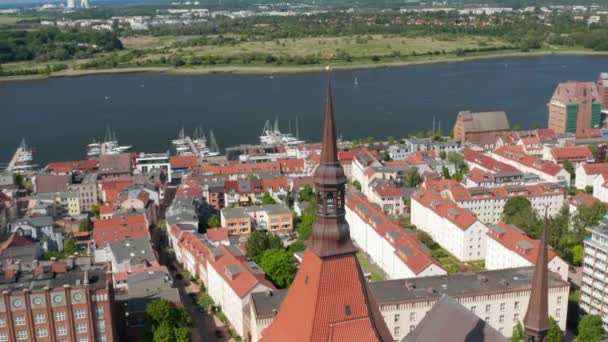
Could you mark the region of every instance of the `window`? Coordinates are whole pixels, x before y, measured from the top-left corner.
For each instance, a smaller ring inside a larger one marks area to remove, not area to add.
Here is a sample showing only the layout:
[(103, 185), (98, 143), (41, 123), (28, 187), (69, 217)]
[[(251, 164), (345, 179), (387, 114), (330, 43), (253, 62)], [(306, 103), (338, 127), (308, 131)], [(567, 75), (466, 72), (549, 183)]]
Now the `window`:
[(4, 318), (0, 318), (0, 327), (6, 327), (6, 320)]
[(41, 313), (36, 313), (34, 316), (34, 320), (36, 324), (41, 324), (46, 322), (46, 319), (45, 314)]
[(398, 337), (400, 333), (400, 327), (395, 327), (394, 330), (394, 336), (397, 336)]
[(43, 337), (47, 337), (48, 335), (48, 329), (46, 328), (37, 328), (36, 331), (36, 336), (41, 338)]
[(416, 319), (416, 312), (411, 312), (410, 315), (410, 321), (415, 321)]
[(21, 331), (17, 331), (17, 340), (28, 340), (28, 335), (26, 330), (19, 330)]
[(85, 311), (83, 309), (79, 309), (74, 311), (74, 315), (75, 319), (84, 319), (85, 317)]
[(416, 326), (414, 325), (410, 325), (410, 332), (414, 330)]
[(500, 329), (499, 327), (499, 331), (502, 335), (504, 331), (504, 328), (501, 327)]
[(394, 317), (394, 322), (399, 322), (400, 318), (400, 314), (395, 314)]
[(489, 303), (487, 306), (486, 304), (485, 311), (486, 313), (490, 313), (491, 311), (491, 306)]
[(560, 308), (556, 309), (556, 313), (555, 317), (558, 318), (560, 317), (560, 309), (558, 309)]
[(76, 332), (79, 333), (85, 333), (87, 332), (87, 328), (86, 324), (82, 323), (80, 323), (76, 325)]
[(499, 323), (504, 323), (504, 315), (500, 315), (499, 318)]
[(86, 337), (80, 337), (78, 340), (78, 342), (88, 342), (88, 338)]
[(514, 309), (517, 309), (515, 310), (519, 309), (519, 301), (516, 301), (514, 304)]
[(561, 296), (558, 296), (557, 299), (557, 303), (558, 305), (561, 304)]
[(485, 322), (489, 322), (490, 318), (491, 317), (485, 317), (484, 321), (485, 319)]
[(0, 332), (0, 342), (8, 342), (8, 336), (6, 332)]
[(513, 317), (514, 322), (517, 322), (519, 319), (519, 314), (514, 314), (514, 319)]
[(506, 305), (506, 303), (501, 303), (500, 306), (500, 311), (503, 312), (504, 312)]
[(98, 321), (97, 324), (97, 328), (98, 332), (102, 333), (105, 332), (105, 321)]
[(55, 321), (64, 321), (65, 319), (65, 312), (61, 311), (62, 312), (56, 312), (55, 315)]
[(475, 313), (476, 309), (476, 306), (471, 306), (470, 312), (471, 311), (473, 313)]
[(67, 327), (65, 326), (61, 326), (57, 327), (57, 335), (62, 336), (68, 335), (67, 334)]
[(97, 341), (102, 342), (106, 342), (107, 340), (107, 338), (105, 334), (98, 334), (97, 337)]
[(26, 324), (24, 316), (16, 316), (15, 319), (15, 325), (18, 326), (22, 326)]

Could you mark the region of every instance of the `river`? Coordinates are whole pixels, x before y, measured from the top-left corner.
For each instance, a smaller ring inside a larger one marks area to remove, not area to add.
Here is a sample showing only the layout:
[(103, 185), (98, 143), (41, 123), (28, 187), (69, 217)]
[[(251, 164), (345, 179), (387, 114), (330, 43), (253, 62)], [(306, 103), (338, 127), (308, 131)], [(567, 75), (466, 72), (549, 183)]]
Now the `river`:
[[(0, 163), (7, 163), (23, 136), (36, 150), (36, 161), (42, 165), (50, 161), (81, 159), (85, 157), (85, 147), (93, 138), (102, 139), (109, 125), (122, 145), (133, 145), (135, 151), (154, 152), (167, 151), (182, 125), (189, 134), (198, 126), (213, 130), (221, 148), (246, 143), (256, 144), (265, 121), (278, 117), (283, 130), (287, 132), (290, 120), (293, 132), (298, 116), (300, 137), (310, 141), (319, 140), (327, 79), (327, 73), (264, 75), (219, 74), (201, 75), (177, 75), (157, 73), (134, 73), (6, 82), (0, 82)], [(431, 129), (434, 116), (448, 133), (459, 110), (485, 111), (506, 110), (512, 125), (518, 123), (524, 128), (547, 125), (547, 103), (557, 83), (568, 80), (595, 81), (599, 72), (608, 71), (608, 56), (547, 56), (531, 58), (504, 58), (455, 63), (449, 63), (333, 72), (335, 114), (339, 132), (345, 138), (403, 136), (422, 129)]]

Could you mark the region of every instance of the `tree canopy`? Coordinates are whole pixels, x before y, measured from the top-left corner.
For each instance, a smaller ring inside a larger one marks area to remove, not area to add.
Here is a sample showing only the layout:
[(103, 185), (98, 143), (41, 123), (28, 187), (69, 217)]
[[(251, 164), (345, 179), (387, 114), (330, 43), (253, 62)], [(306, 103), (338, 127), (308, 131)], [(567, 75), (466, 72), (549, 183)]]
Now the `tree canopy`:
[(259, 264), (261, 259), (262, 254), (267, 250), (272, 249), (280, 249), (283, 247), (281, 241), (279, 237), (266, 231), (258, 231), (256, 230), (251, 233), (246, 243), (247, 257), (252, 260)]
[(562, 342), (563, 340), (563, 336), (559, 326), (553, 317), (549, 317), (549, 330), (547, 334), (547, 342)]
[(524, 339), (523, 330), (521, 323), (518, 321), (516, 325), (514, 326), (512, 335), (510, 340), (512, 341), (510, 342), (520, 342)]
[(268, 205), (269, 204), (276, 204), (276, 202), (274, 198), (269, 194), (271, 193), (265, 192), (263, 195), (262, 200), (262, 204)]
[(297, 272), (297, 266), (295, 258), (290, 252), (280, 249), (268, 249), (260, 256), (260, 266), (264, 271), (268, 277), (277, 287), (282, 288), (288, 287), (294, 279)]
[(417, 168), (415, 167), (410, 167), (406, 172), (404, 178), (404, 185), (411, 188), (416, 187), (422, 183), (422, 178), (419, 173)]
[(601, 316), (597, 315), (585, 315), (579, 323), (578, 328), (578, 334), (576, 338), (576, 342), (599, 342), (604, 338), (605, 334), (603, 327)]
[(148, 303), (146, 310), (147, 319), (146, 324), (146, 334), (151, 338), (153, 342), (190, 342), (190, 328), (192, 321), (190, 316), (184, 307), (177, 307), (172, 303), (165, 299), (157, 299)]

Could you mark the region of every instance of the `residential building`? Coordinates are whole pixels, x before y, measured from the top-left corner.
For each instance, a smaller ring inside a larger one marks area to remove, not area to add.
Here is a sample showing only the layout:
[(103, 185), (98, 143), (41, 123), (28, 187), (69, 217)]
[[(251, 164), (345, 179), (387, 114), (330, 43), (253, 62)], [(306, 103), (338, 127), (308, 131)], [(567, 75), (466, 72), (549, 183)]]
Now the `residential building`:
[(602, 220), (597, 226), (586, 228), (591, 235), (583, 241), (585, 254), (584, 253), (582, 282), (580, 300), (580, 306), (582, 310), (589, 314), (597, 314), (601, 316), (603, 322), (604, 330), (608, 331), (608, 296), (605, 295), (608, 290), (608, 285), (606, 281), (607, 264), (608, 256), (608, 221)]
[[(530, 266), (534, 266), (541, 247), (540, 241), (532, 239), (517, 227), (503, 222), (497, 224), (489, 227), (486, 249), (485, 268), (489, 270), (505, 269)], [(568, 275), (569, 267), (567, 263), (557, 255), (553, 248), (549, 248), (548, 253), (548, 267), (550, 271), (559, 275), (564, 281), (568, 282)]]
[(596, 177), (595, 176), (594, 182), (592, 186), (593, 191), (592, 194), (593, 196), (602, 202), (608, 202), (608, 174), (601, 174)]
[(0, 265), (5, 269), (10, 268), (12, 265), (19, 264), (22, 270), (33, 270), (35, 267), (35, 261), (42, 257), (44, 253), (42, 249), (41, 243), (37, 242), (33, 239), (17, 232), (9, 234), (0, 245)]
[(227, 227), (231, 235), (249, 235), (254, 229), (259, 230), (266, 230), (271, 233), (278, 234), (285, 234), (293, 232), (293, 215), (287, 206), (280, 204), (265, 205), (247, 207), (225, 208), (221, 210), (221, 227)]
[(574, 164), (588, 163), (592, 163), (594, 159), (593, 155), (587, 146), (565, 146), (563, 147), (559, 147), (547, 148), (547, 153), (543, 157), (543, 159), (551, 161), (555, 163), (562, 164), (566, 161), (568, 161)]
[[(437, 276), (370, 282), (369, 286), (385, 322), (391, 332), (393, 341), (410, 341), (408, 334), (416, 329), (430, 313), (432, 309), (444, 296), (448, 296), (507, 338), (511, 336), (514, 326), (523, 322), (531, 295), (534, 268), (530, 267), (455, 274), (444, 276)], [(250, 315), (252, 330), (252, 341), (257, 341), (256, 336), (264, 336), (265, 330), (281, 312), (287, 290), (279, 290), (271, 294), (262, 292), (252, 295)], [(550, 273), (547, 278), (548, 284), (548, 314), (554, 318), (563, 332), (566, 328), (566, 318), (568, 306), (569, 284), (556, 274)], [(450, 319), (442, 322), (451, 326), (461, 321), (461, 313), (455, 313)], [(440, 330), (435, 325), (433, 329)]]
[(560, 211), (564, 204), (564, 188), (558, 184), (552, 183), (544, 183), (533, 185), (513, 185), (494, 187), (481, 187), (467, 188), (457, 181), (452, 179), (448, 180), (439, 179), (441, 180), (429, 180), (424, 183), (423, 187), (438, 193), (444, 198), (448, 199), (471, 212), (481, 221), (487, 224), (497, 224), (502, 218), (504, 207), (509, 199), (520, 196), (527, 198), (530, 202), (533, 209), (540, 215), (544, 215), (545, 211), (551, 217), (557, 215)]
[(531, 156), (538, 157), (543, 157), (543, 148), (544, 146), (541, 141), (538, 137), (534, 135), (534, 136), (523, 137), (518, 141), (516, 145), (522, 146), (524, 152)]
[(128, 238), (137, 238), (144, 237), (150, 240), (149, 225), (145, 216), (141, 214), (137, 214), (133, 215), (126, 215), (119, 217), (115, 217), (103, 220), (98, 220), (94, 222), (93, 239), (96, 247), (99, 249), (106, 247), (108, 243), (118, 240), (124, 240)]
[(502, 111), (488, 112), (478, 112), (462, 111), (458, 113), (454, 127), (454, 139), (462, 145), (467, 142), (475, 144), (485, 149), (492, 149), (499, 135), (510, 130), (510, 128), (506, 112)]
[(569, 206), (569, 216), (572, 223), (572, 218), (574, 218), (580, 207), (589, 207), (595, 204), (601, 204), (601, 201), (593, 196), (588, 194), (584, 192), (580, 192), (573, 196), (568, 200)]
[(372, 184), (370, 184), (371, 190), (368, 199), (382, 208), (383, 212), (389, 215), (393, 215), (397, 216), (405, 214), (406, 208), (405, 201), (409, 198), (415, 189), (413, 188), (404, 188), (402, 182), (389, 181), (389, 182), (377, 180)]
[(456, 204), (442, 197), (433, 191), (426, 189), (419, 189), (413, 195), (411, 201), (411, 223), (421, 230), (429, 234), (435, 241), (461, 261), (480, 260), (485, 259), (487, 226), (481, 221), (476, 218), (469, 210), (461, 208)]
[(168, 152), (164, 153), (141, 153), (136, 156), (135, 164), (135, 168), (142, 174), (148, 174), (154, 171), (158, 171), (163, 175), (161, 180), (163, 184), (166, 182), (171, 183), (172, 180), (171, 175), (171, 169), (170, 157)]
[(99, 195), (97, 181), (97, 174), (93, 173), (87, 173), (73, 178), (73, 182), (68, 187), (69, 190), (77, 192), (78, 194), (80, 209), (88, 212), (92, 211), (93, 206), (97, 205), (99, 202)]
[(53, 162), (47, 165), (48, 166), (44, 169), (48, 172), (59, 175), (71, 175), (74, 173), (92, 173), (97, 171), (98, 165), (98, 161), (93, 159), (88, 160), (70, 161), (57, 162)]
[(55, 230), (53, 218), (49, 216), (41, 216), (37, 217), (28, 217), (16, 220), (8, 225), (9, 232), (13, 233), (15, 232), (19, 234), (33, 239), (41, 243), (44, 250), (47, 251), (63, 251), (63, 237), (61, 232)]
[(65, 209), (68, 216), (74, 217), (78, 216), (81, 212), (79, 192), (75, 191), (65, 191), (60, 193), (59, 192), (60, 203), (61, 207)]
[(35, 191), (37, 194), (54, 193), (65, 191), (67, 190), (71, 180), (71, 175), (67, 175), (63, 174), (59, 175), (44, 173), (40, 173), (35, 176), (34, 184), (35, 186)]
[(580, 164), (576, 166), (575, 171), (575, 187), (579, 189), (584, 189), (588, 186), (593, 186), (595, 181), (596, 177), (602, 174), (608, 175), (608, 163), (594, 163), (590, 164)]
[(0, 190), (12, 190), (16, 188), (15, 182), (14, 180), (14, 176), (11, 172), (0, 171)]
[(345, 218), (350, 228), (350, 237), (359, 248), (368, 255), (371, 260), (382, 269), (389, 279), (417, 277), (423, 276), (448, 274), (432, 257), (429, 249), (416, 239), (413, 234), (405, 231), (378, 208), (368, 201), (362, 193), (352, 190), (346, 194)]
[(548, 104), (549, 116), (548, 127), (558, 133), (575, 133), (584, 129), (595, 128), (601, 128), (601, 100), (598, 93), (596, 85), (592, 82), (580, 82), (568, 81), (570, 82), (560, 83), (555, 90)]
[(62, 262), (41, 262), (33, 271), (24, 271), (4, 270), (0, 287), (3, 292), (4, 300), (3, 310), (0, 314), (0, 339), (4, 341), (45, 341), (106, 342), (117, 341), (113, 318), (114, 295), (109, 277), (104, 266), (85, 264), (74, 266), (74, 261), (67, 260)]
[(170, 156), (170, 170), (169, 174), (171, 175), (172, 179), (178, 177), (176, 178), (180, 178), (188, 169), (195, 168), (199, 163), (197, 156)]
[(602, 104), (602, 108), (604, 109), (608, 109), (608, 72), (603, 72), (599, 74), (598, 79), (597, 85), (598, 91), (598, 95), (600, 96), (600, 100)]
[(103, 179), (112, 178), (116, 178), (124, 176), (131, 176), (134, 168), (132, 155), (129, 153), (119, 153), (117, 154), (102, 154), (99, 158), (99, 167), (98, 172), (99, 176)]
[(388, 153), (391, 159), (396, 161), (405, 160), (409, 154), (413, 153), (412, 152), (407, 145), (403, 144), (395, 144), (388, 147)]
[(526, 154), (520, 146), (504, 146), (492, 152), (492, 157), (499, 161), (510, 165), (525, 173), (531, 173), (535, 174), (547, 182), (554, 182), (566, 187), (570, 185), (570, 174), (559, 165), (550, 161), (545, 161), (535, 157)]

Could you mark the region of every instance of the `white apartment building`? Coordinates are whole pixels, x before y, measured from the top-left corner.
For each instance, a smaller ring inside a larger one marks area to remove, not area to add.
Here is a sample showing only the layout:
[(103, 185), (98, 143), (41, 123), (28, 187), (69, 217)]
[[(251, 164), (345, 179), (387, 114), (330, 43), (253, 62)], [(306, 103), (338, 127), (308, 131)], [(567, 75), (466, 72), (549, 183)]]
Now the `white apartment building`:
[(136, 169), (142, 174), (147, 174), (150, 172), (157, 170), (164, 170), (167, 178), (166, 181), (170, 183), (172, 180), (171, 176), (171, 172), (170, 157), (168, 152), (166, 153), (141, 153), (137, 155), (136, 160)]
[[(501, 222), (496, 225), (489, 227), (486, 250), (485, 268), (489, 270), (507, 269), (521, 267), (534, 266), (539, 251), (540, 241), (532, 239), (515, 226)], [(558, 274), (564, 281), (568, 281), (568, 271), (569, 267), (567, 263), (557, 255), (553, 248), (549, 247), (548, 253), (548, 266), (549, 270)]]
[(400, 144), (395, 144), (388, 147), (388, 153), (392, 161), (393, 160), (398, 161), (405, 160), (412, 152), (409, 148), (408, 146)]
[(594, 178), (593, 189), (593, 196), (603, 202), (608, 202), (608, 174), (602, 174), (598, 175)]
[(588, 186), (594, 186), (595, 180), (597, 177), (603, 174), (608, 174), (608, 163), (593, 163), (591, 164), (578, 164), (575, 169), (575, 187), (579, 189), (584, 189)]
[(515, 185), (495, 187), (484, 187), (466, 188), (462, 184), (455, 180), (429, 180), (424, 183), (424, 187), (436, 192), (440, 193), (442, 197), (447, 198), (476, 215), (478, 219), (487, 224), (495, 224), (501, 221), (504, 208), (505, 205), (510, 198), (521, 196), (527, 198), (530, 202), (533, 209), (540, 215), (544, 215), (546, 209), (549, 217), (553, 217), (559, 213), (564, 204), (564, 190), (560, 185), (553, 183), (545, 183), (533, 185)]
[(590, 314), (599, 314), (602, 318), (604, 329), (608, 332), (608, 296), (605, 295), (608, 289), (608, 221), (601, 221), (598, 226), (586, 228), (592, 235), (584, 241), (584, 248), (585, 252), (583, 266), (583, 272), (580, 301), (580, 305), (581, 309)]
[(560, 184), (564, 186), (569, 186), (570, 182), (570, 174), (559, 165), (549, 161), (545, 161), (527, 154), (523, 150), (521, 146), (505, 146), (492, 152), (492, 157), (499, 161), (512, 166), (525, 173), (529, 173), (536, 174), (547, 182), (552, 182)]
[(390, 279), (415, 277), (448, 274), (431, 256), (430, 251), (424, 246), (412, 235), (406, 232), (374, 205), (367, 201), (363, 194), (355, 191), (349, 191), (346, 196), (345, 217), (350, 227), (351, 238), (355, 244), (371, 258), (373, 262), (379, 266)]
[[(534, 269), (531, 267), (519, 268), (427, 277), (381, 281), (370, 283), (372, 294), (395, 341), (400, 341), (419, 324), (426, 314), (443, 295), (447, 295), (488, 323), (507, 338), (511, 337), (514, 326), (519, 322), (523, 325), (523, 320), (528, 306)], [(272, 293), (253, 293), (249, 311), (252, 341), (258, 341), (263, 331), (272, 321), (282, 302), (287, 290), (279, 290)], [(569, 283), (561, 279), (557, 274), (549, 273), (549, 313), (557, 322), (561, 330), (565, 331), (568, 305)]]
[(469, 211), (462, 208), (432, 191), (425, 189), (418, 189), (411, 198), (411, 221), (417, 228), (426, 232), (438, 243), (461, 261), (480, 260), (485, 258), (486, 241), (486, 235), (488, 228)]
[(404, 189), (400, 183), (400, 185), (376, 181), (376, 184), (371, 184), (372, 189), (370, 194), (368, 197), (369, 201), (379, 206), (385, 214), (398, 216), (404, 214), (406, 208), (405, 203), (406, 196)]

